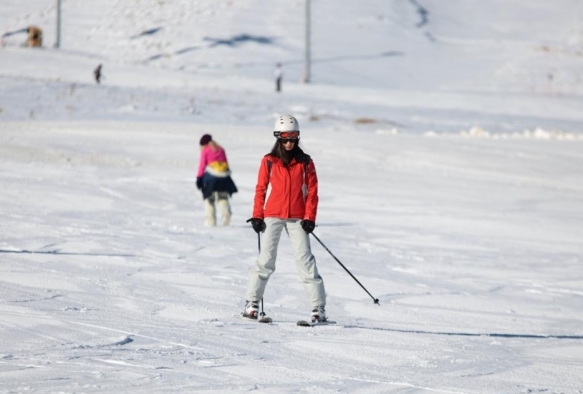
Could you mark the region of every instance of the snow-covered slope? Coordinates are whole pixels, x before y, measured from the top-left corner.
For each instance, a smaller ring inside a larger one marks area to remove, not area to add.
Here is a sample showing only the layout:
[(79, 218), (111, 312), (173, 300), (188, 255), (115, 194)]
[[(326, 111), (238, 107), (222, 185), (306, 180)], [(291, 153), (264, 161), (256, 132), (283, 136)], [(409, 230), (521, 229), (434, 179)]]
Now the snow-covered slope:
[[(22, 48), (23, 35), (6, 36), (0, 57), (0, 393), (30, 392), (137, 393), (243, 392), (280, 393), (516, 393), (581, 394), (583, 385), (583, 300), (581, 271), (583, 251), (583, 150), (581, 102), (581, 1), (473, 0), (348, 1), (312, 0), (312, 83), (302, 85), (304, 1), (63, 0), (62, 48), (54, 50), (56, 0), (1, 0), (0, 34), (34, 24), (44, 28), (45, 48)], [(239, 319), (249, 270), (257, 254), (257, 237), (248, 225), (259, 159), (271, 148), (274, 115), (292, 112), (300, 121), (303, 147), (315, 160), (320, 185), (317, 235), (380, 303), (379, 307), (314, 238), (312, 247), (328, 293), (327, 314), (339, 324), (311, 329), (296, 327), (294, 321), (308, 317), (310, 309), (295, 269), (289, 241), (283, 236), (276, 269), (265, 294), (265, 309), (275, 322), (265, 326)], [(199, 138), (207, 132), (226, 148), (239, 192), (232, 197), (233, 218), (231, 227), (203, 228), (203, 203), (195, 185)], [(274, 63), (282, 61), (285, 75), (282, 94), (274, 93)], [(98, 86), (93, 79), (93, 68), (102, 63), (104, 79)]]
[[(402, 132), (458, 132), (479, 126), (493, 133), (522, 133), (525, 128), (580, 133), (582, 81), (581, 77), (583, 38), (578, 11), (583, 7), (578, 1), (451, 1), (446, 5), (433, 1), (376, 1), (356, 2), (314, 1), (312, 5), (312, 85), (300, 84), (303, 73), (304, 30), (304, 1), (128, 1), (63, 1), (61, 50), (55, 50), (55, 0), (4, 0), (2, 7), (3, 29), (9, 32), (35, 23), (45, 30), (45, 50), (35, 51), (17, 47), (25, 38), (18, 34), (5, 39), (0, 72), (2, 117), (6, 120), (30, 118), (33, 111), (35, 119), (129, 117), (137, 113), (141, 117), (186, 121), (193, 120), (192, 114), (220, 120), (224, 113), (223, 105), (238, 107), (238, 117), (266, 120), (262, 113), (297, 112), (299, 108), (314, 118), (328, 117), (338, 128), (364, 117), (378, 122), (374, 128), (397, 129)], [(276, 61), (284, 64), (284, 96), (273, 97), (273, 72)], [(92, 69), (103, 62), (104, 86), (93, 86)], [(164, 92), (150, 104), (136, 98), (149, 96), (149, 88)], [(96, 100), (96, 105), (80, 113), (74, 102)], [(34, 93), (12, 95), (29, 85), (31, 77), (36, 85)], [(65, 93), (75, 84), (74, 95)], [(308, 104), (304, 97), (314, 98)]]

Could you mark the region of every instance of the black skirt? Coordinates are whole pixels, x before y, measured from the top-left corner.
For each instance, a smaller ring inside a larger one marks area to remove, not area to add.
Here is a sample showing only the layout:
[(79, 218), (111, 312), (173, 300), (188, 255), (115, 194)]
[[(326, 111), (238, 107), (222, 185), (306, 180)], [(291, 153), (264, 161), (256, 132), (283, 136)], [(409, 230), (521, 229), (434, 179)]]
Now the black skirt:
[(202, 189), (203, 199), (207, 199), (214, 192), (226, 192), (230, 195), (237, 192), (238, 190), (235, 184), (230, 176), (224, 177), (217, 177), (205, 172), (203, 176), (203, 185)]

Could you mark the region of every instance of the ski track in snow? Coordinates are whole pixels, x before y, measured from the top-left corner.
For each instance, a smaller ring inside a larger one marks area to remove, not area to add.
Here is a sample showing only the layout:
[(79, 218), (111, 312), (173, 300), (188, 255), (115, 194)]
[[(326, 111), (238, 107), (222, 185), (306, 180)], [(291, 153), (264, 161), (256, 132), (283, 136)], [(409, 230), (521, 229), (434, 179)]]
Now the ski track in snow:
[[(304, 2), (162, 1), (64, 1), (62, 48), (54, 49), (55, 0), (3, 0), (0, 6), (5, 32), (36, 24), (44, 27), (44, 49), (22, 48), (23, 35), (5, 36), (0, 58), (0, 393), (174, 393), (178, 392), (345, 393), (583, 394), (583, 296), (582, 287), (583, 159), (580, 6), (569, 0), (519, 2), (466, 0), (441, 4), (424, 0), (348, 2), (322, 0), (312, 3), (313, 30), (312, 83), (303, 84)], [(282, 238), (276, 270), (265, 293), (265, 310), (275, 322), (266, 325), (240, 319), (248, 271), (257, 256), (257, 238), (248, 225), (259, 160), (274, 144), (271, 128), (276, 114), (291, 113), (299, 118), (303, 148), (316, 160), (320, 202), (315, 234), (381, 303), (379, 307), (316, 241), (311, 243), (328, 293), (327, 313), (337, 326), (296, 327), (311, 312), (285, 234)], [(199, 137), (207, 132), (225, 146), (239, 192), (232, 197), (233, 219), (230, 227), (203, 228), (203, 203), (195, 186)], [(273, 93), (274, 63), (284, 64), (283, 93)], [(96, 85), (91, 70), (103, 63), (103, 83)]]

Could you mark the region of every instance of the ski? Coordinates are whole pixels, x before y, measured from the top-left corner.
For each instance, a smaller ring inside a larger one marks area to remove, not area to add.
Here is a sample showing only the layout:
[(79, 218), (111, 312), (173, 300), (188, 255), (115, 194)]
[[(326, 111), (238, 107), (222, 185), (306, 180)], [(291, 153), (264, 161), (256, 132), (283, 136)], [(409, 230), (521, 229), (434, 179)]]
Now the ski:
[(328, 320), (324, 321), (310, 322), (303, 320), (298, 320), (296, 324), (297, 326), (306, 327), (311, 327), (329, 325), (333, 325), (337, 323), (334, 321)]
[(268, 317), (269, 316), (264, 316), (260, 318), (255, 318), (251, 317), (245, 313), (241, 313), (240, 316), (240, 317), (245, 319), (248, 320), (255, 321), (261, 323), (272, 323), (272, 318)]

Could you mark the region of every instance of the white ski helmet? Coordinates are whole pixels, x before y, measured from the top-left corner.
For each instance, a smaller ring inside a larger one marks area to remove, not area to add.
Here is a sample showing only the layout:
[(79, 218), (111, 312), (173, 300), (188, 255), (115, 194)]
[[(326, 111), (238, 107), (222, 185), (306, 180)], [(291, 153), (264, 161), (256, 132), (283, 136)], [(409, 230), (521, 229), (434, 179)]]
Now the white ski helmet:
[(274, 136), (278, 138), (281, 132), (292, 131), (297, 131), (299, 136), (300, 132), (299, 125), (296, 118), (290, 115), (282, 115), (277, 118), (275, 122), (274, 129)]

